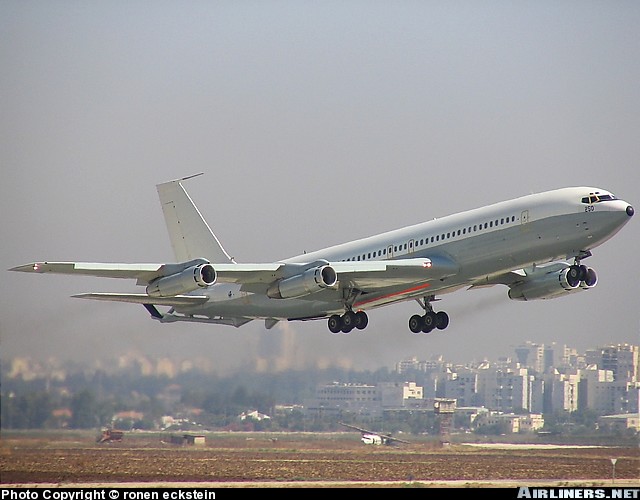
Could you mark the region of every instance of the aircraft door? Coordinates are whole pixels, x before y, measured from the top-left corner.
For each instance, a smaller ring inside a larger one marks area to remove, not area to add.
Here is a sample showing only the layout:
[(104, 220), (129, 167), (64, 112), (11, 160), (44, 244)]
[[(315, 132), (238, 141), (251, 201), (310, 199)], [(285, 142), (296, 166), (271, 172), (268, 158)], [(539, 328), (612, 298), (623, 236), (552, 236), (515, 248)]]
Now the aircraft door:
[(388, 259), (392, 259), (393, 257), (393, 245), (389, 245), (387, 249), (387, 257)]
[(411, 254), (414, 252), (414, 241), (412, 238), (408, 243), (408, 253)]
[(530, 211), (526, 210), (521, 213), (521, 224), (523, 225), (528, 223), (529, 221), (529, 212)]

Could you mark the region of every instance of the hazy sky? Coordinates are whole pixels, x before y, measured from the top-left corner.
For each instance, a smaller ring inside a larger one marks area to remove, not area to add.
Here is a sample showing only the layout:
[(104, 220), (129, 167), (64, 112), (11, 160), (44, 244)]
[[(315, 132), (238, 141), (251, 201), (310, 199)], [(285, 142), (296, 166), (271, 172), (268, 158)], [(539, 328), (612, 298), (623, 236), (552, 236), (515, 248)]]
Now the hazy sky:
[(182, 1), (5, 1), (0, 2), (0, 273), (0, 326), (2, 359), (17, 355), (89, 360), (132, 350), (152, 356), (205, 357), (222, 371), (245, 366), (303, 368), (332, 363), (371, 370), (413, 355), (426, 360), (436, 353), (458, 362), (510, 354), (521, 341), (567, 344), (580, 350), (610, 343), (640, 343), (639, 265), (640, 232), (635, 219), (584, 263), (596, 268), (600, 280), (595, 290), (550, 301), (521, 303), (508, 300), (506, 287), (447, 294), (436, 308), (448, 311), (452, 321), (446, 332), (413, 336), (407, 327), (409, 316), (422, 310), (412, 301), (371, 311), (367, 330), (331, 336), (325, 321), (283, 324), (267, 332), (260, 320), (241, 327), (179, 323), (163, 325), (151, 320), (141, 305), (72, 300), (71, 294), (94, 291), (140, 292), (133, 281), (5, 272), (10, 267), (37, 260), (120, 262), (169, 262), (174, 260), (154, 185), (201, 171), (206, 173), (185, 186), (229, 253), (242, 262), (266, 262), (533, 192), (571, 185), (600, 186), (640, 208), (640, 1)]

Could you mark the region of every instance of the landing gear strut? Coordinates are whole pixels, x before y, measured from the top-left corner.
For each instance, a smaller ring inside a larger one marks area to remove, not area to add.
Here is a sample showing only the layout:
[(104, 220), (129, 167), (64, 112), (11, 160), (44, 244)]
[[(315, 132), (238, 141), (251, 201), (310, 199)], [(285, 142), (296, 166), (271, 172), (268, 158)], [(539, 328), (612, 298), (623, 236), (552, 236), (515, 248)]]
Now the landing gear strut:
[(429, 296), (417, 301), (425, 311), (424, 316), (414, 315), (409, 319), (409, 328), (414, 334), (425, 333), (429, 333), (436, 328), (442, 330), (444, 330), (449, 324), (449, 317), (447, 313), (443, 311), (435, 312), (432, 307), (430, 301), (435, 299), (433, 296)]

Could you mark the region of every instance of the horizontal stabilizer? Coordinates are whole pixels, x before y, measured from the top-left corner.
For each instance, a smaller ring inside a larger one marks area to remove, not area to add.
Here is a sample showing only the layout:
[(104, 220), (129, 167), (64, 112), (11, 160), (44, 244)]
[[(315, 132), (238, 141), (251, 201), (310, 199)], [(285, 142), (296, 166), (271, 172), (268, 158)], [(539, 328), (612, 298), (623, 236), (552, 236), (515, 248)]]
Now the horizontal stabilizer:
[(218, 316), (214, 317), (194, 316), (189, 316), (171, 313), (162, 316), (160, 323), (186, 322), (196, 323), (219, 324), (233, 326), (237, 328), (247, 323), (251, 322), (255, 318), (249, 317), (235, 316)]
[(71, 296), (77, 298), (97, 300), (144, 304), (148, 304), (172, 306), (196, 306), (207, 302), (208, 296), (184, 295), (180, 295), (168, 297), (152, 297), (146, 294), (101, 293), (84, 293)]

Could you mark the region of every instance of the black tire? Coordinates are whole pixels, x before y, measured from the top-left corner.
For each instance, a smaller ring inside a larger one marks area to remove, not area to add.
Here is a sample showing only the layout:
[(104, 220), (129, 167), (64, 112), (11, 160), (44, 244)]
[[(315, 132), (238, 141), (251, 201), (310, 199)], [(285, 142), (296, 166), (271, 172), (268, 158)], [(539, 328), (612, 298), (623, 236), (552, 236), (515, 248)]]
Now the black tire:
[(355, 316), (355, 325), (357, 329), (362, 330), (366, 328), (368, 324), (368, 315), (363, 311), (358, 311)]
[(335, 334), (341, 332), (342, 330), (342, 321), (340, 316), (336, 314), (333, 315), (328, 318), (328, 327), (331, 332)]
[(342, 332), (347, 333), (351, 332), (356, 325), (356, 314), (352, 311), (348, 311), (341, 317), (342, 323)]
[(572, 265), (569, 269), (566, 275), (566, 280), (570, 287), (575, 288), (580, 284), (581, 279), (581, 275), (580, 266)]
[(409, 327), (410, 331), (416, 334), (421, 333), (424, 325), (423, 318), (422, 316), (418, 315), (414, 315), (410, 317), (409, 322)]
[(343, 326), (355, 327), (356, 321), (356, 316), (354, 312), (352, 311), (346, 311), (342, 316), (342, 320)]
[(423, 330), (422, 328), (423, 333), (429, 333), (435, 328), (436, 324), (436, 313), (432, 311), (429, 312), (424, 315), (423, 320)]
[(587, 278), (588, 270), (587, 266), (583, 265), (580, 265), (579, 267), (580, 277), (580, 281), (585, 281)]
[(436, 315), (436, 319), (435, 323), (436, 327), (440, 330), (442, 330), (446, 329), (449, 324), (449, 317), (447, 313), (443, 311), (439, 311)]
[(597, 275), (594, 269), (588, 267), (583, 281), (584, 281), (585, 286), (589, 288), (594, 287), (597, 283)]

